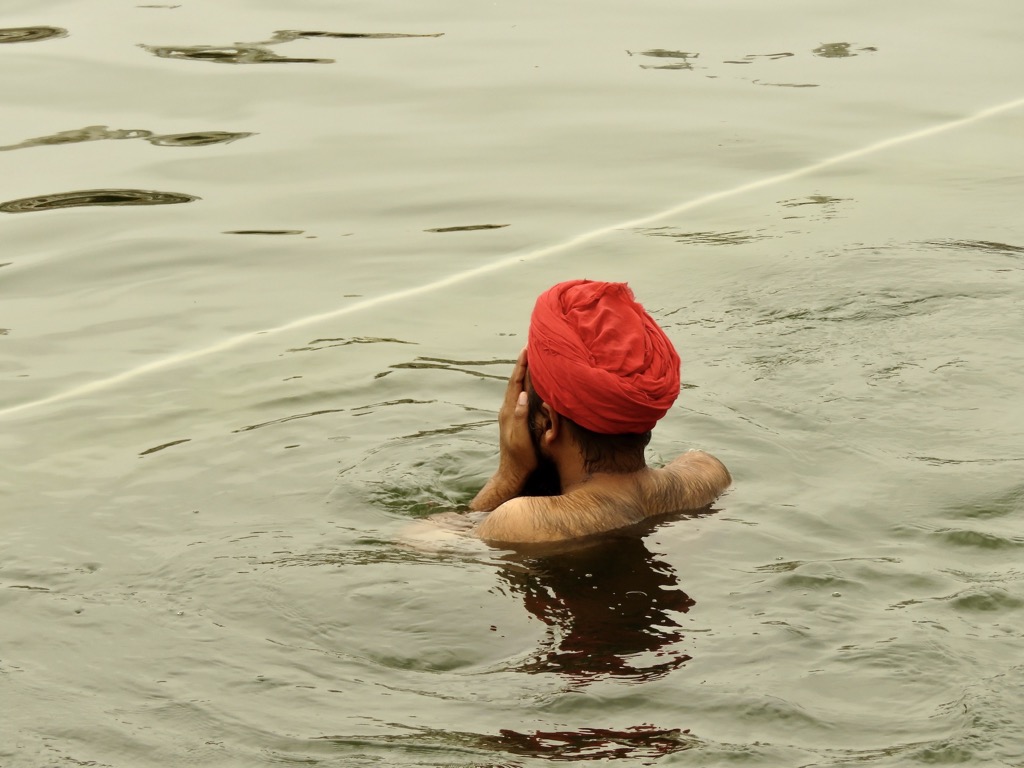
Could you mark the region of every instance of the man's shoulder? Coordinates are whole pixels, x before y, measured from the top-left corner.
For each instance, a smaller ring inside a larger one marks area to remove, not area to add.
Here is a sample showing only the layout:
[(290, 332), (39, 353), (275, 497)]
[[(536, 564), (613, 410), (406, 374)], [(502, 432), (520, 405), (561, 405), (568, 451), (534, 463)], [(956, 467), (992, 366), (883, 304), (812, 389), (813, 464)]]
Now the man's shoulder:
[(486, 541), (497, 543), (546, 543), (559, 542), (591, 536), (629, 526), (642, 520), (646, 516), (631, 494), (623, 494), (600, 490), (581, 489), (557, 496), (519, 497), (509, 500), (494, 510), (477, 528), (477, 535)]
[(704, 508), (711, 504), (732, 482), (726, 467), (717, 458), (701, 451), (689, 451), (661, 469), (648, 470), (646, 476), (620, 488), (580, 489), (559, 496), (517, 497), (507, 501), (488, 514), (475, 530), (480, 539), (498, 544), (522, 544), (558, 542), (600, 534), (633, 525), (649, 517)]
[(658, 509), (667, 512), (696, 510), (708, 506), (732, 484), (732, 478), (724, 464), (712, 455), (698, 450), (690, 450), (655, 472), (655, 479), (646, 490), (645, 504), (650, 510)]

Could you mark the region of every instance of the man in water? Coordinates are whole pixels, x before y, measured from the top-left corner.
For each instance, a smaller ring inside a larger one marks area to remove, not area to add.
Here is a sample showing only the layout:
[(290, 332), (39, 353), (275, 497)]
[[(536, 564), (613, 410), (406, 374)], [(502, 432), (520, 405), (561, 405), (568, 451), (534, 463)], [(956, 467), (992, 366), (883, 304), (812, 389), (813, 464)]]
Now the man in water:
[(626, 284), (576, 280), (558, 284), (541, 295), (532, 314), (527, 347), (519, 354), (499, 413), (500, 457), (497, 471), (470, 504), (471, 510), (490, 513), (477, 525), (476, 534), (487, 542), (517, 544), (565, 541), (627, 527), (653, 516), (708, 507), (731, 483), (730, 474), (719, 460), (701, 451), (688, 451), (661, 469), (648, 468), (643, 454), (655, 424), (670, 409), (680, 390), (680, 360), (668, 337), (637, 301)]

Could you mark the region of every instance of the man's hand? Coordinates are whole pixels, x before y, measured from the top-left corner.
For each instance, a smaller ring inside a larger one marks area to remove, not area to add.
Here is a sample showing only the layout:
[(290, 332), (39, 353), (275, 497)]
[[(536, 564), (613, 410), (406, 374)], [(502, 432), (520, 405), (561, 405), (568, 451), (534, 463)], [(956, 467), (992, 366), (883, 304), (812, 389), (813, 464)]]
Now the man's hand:
[(477, 511), (489, 511), (519, 494), (529, 476), (537, 466), (537, 457), (531, 437), (528, 416), (527, 394), (525, 390), (525, 378), (527, 367), (526, 348), (519, 355), (508, 383), (502, 405), (499, 412), (500, 448), (499, 466), (497, 472), (471, 502), (470, 508)]
[(525, 389), (525, 378), (527, 367), (525, 347), (519, 355), (508, 383), (503, 403), (499, 412), (500, 446), (500, 457), (499, 472), (525, 481), (527, 477), (537, 466), (537, 458), (530, 434), (530, 426), (528, 422), (528, 398)]

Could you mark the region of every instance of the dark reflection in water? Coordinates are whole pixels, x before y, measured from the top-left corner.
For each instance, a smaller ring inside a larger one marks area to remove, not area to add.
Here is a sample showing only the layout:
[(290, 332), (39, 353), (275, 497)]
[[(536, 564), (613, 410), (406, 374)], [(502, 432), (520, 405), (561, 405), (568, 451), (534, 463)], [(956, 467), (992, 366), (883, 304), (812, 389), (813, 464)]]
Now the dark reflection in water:
[(230, 143), (239, 139), (256, 135), (250, 132), (239, 132), (207, 131), (188, 133), (152, 136), (147, 137), (147, 141), (156, 146), (179, 147), (185, 147), (206, 146), (216, 144)]
[(180, 439), (161, 444), (150, 448), (143, 451), (138, 454), (140, 457), (152, 454), (174, 446), (189, 442), (191, 441), (190, 437), (185, 439)]
[[(460, 367), (457, 361), (447, 361), (433, 358), (417, 357), (415, 361), (403, 363), (393, 364), (388, 368), (399, 370), (413, 370), (432, 369), (456, 372), (483, 379), (507, 380), (507, 376), (484, 373)], [(471, 363), (478, 365), (487, 363)]]
[(226, 231), (222, 234), (247, 235), (283, 235), (287, 236), (294, 235), (300, 235), (304, 233), (304, 230), (235, 230), (231, 231)]
[(764, 82), (760, 80), (753, 80), (752, 84), (770, 87), (808, 88), (813, 88), (820, 87), (819, 84), (811, 83), (792, 83), (770, 82)]
[[(411, 750), (438, 749), (465, 751), (470, 750), (522, 757), (535, 757), (555, 761), (610, 760), (651, 760), (698, 746), (700, 742), (686, 730), (658, 728), (647, 724), (622, 729), (584, 728), (578, 730), (521, 732), (502, 728), (496, 736), (461, 731), (409, 726), (400, 726), (412, 732), (382, 736), (362, 736), (342, 735), (313, 737), (319, 741), (331, 742), (349, 754), (353, 748), (362, 749), (371, 744), (388, 750), (398, 747)], [(486, 762), (487, 768), (504, 768), (518, 763)], [(650, 765), (654, 763), (644, 762), (639, 765)]]
[(35, 27), (7, 28), (0, 29), (0, 44), (10, 43), (33, 42), (56, 38), (66, 37), (68, 33), (66, 29), (46, 26), (37, 26)]
[(0, 204), (0, 212), (15, 213), (43, 211), (86, 206), (133, 206), (174, 204), (191, 202), (200, 199), (195, 196), (179, 193), (131, 189), (101, 189), (67, 192), (14, 200)]
[(49, 135), (27, 139), (17, 144), (0, 146), (0, 152), (42, 146), (51, 146), (105, 140), (145, 139), (156, 146), (179, 147), (191, 147), (227, 143), (254, 135), (253, 133), (241, 132), (208, 131), (180, 134), (156, 135), (151, 131), (143, 129), (112, 129), (104, 125), (95, 125), (64, 131)]
[(677, 729), (663, 729), (645, 725), (622, 730), (586, 728), (575, 731), (542, 731), (526, 734), (504, 729), (495, 737), (485, 737), (482, 743), (513, 754), (561, 760), (652, 759), (690, 748), (697, 742), (687, 737), (688, 732)]
[(501, 228), (509, 226), (508, 224), (480, 224), (474, 225), (454, 226), (435, 228), (424, 230), (425, 232), (438, 233), (443, 233), (465, 231), (485, 230)]
[(287, 42), (298, 39), (307, 38), (361, 39), (389, 39), (412, 38), (432, 38), (441, 37), (445, 33), (412, 34), (406, 33), (344, 33), (320, 31), (281, 30), (274, 33), (273, 42)]
[(683, 232), (668, 226), (655, 227), (638, 229), (640, 233), (650, 236), (672, 238), (677, 242), (693, 245), (722, 246), (735, 246), (775, 237), (774, 235), (762, 234), (763, 230), (759, 231), (732, 231), (714, 232), (710, 231), (690, 232)]
[(794, 56), (792, 52), (780, 52), (771, 54), (749, 54), (740, 59), (733, 59), (725, 60), (721, 63), (735, 65), (747, 65), (755, 63), (759, 59), (777, 60)]
[(677, 51), (661, 49), (652, 49), (645, 51), (638, 52), (626, 51), (630, 56), (637, 55), (658, 58), (666, 58), (676, 61), (660, 65), (640, 65), (641, 68), (648, 69), (676, 69), (691, 70), (694, 68), (692, 62), (699, 57), (699, 53), (693, 52)]
[[(815, 218), (819, 220), (826, 220), (834, 218), (837, 214), (839, 205), (846, 202), (850, 202), (853, 198), (839, 198), (826, 195), (815, 194), (804, 197), (778, 201), (782, 207), (792, 209), (810, 206)], [(795, 212), (784, 217), (787, 219), (793, 219), (802, 218), (803, 211)]]
[(229, 64), (296, 63), (309, 63), (326, 64), (333, 63), (335, 59), (282, 56), (271, 50), (270, 46), (311, 38), (350, 39), (374, 39), (429, 38), (440, 37), (444, 33), (419, 34), (397, 33), (355, 33), (291, 30), (279, 30), (268, 40), (222, 46), (154, 46), (141, 44), (140, 47), (161, 58), (193, 60)]
[(831, 58), (843, 58), (857, 56), (859, 52), (873, 52), (877, 51), (877, 47), (869, 46), (863, 47), (854, 51), (850, 43), (842, 42), (823, 44), (812, 50), (813, 54), (820, 57)]
[(294, 63), (311, 63), (326, 64), (333, 63), (334, 59), (316, 58), (302, 58), (282, 56), (275, 53), (265, 46), (241, 44), (241, 45), (219, 47), (211, 46), (159, 46), (139, 45), (144, 49), (161, 58), (193, 60), (229, 64)]
[(410, 345), (415, 345), (417, 343), (389, 337), (372, 337), (358, 336), (356, 337), (338, 337), (314, 339), (305, 346), (297, 348), (292, 348), (286, 351), (291, 352), (318, 351), (329, 348), (347, 346), (355, 344), (367, 344), (388, 343)]
[(526, 609), (551, 629), (547, 642), (519, 670), (530, 672), (555, 672), (581, 684), (604, 676), (640, 682), (662, 677), (691, 659), (679, 646), (684, 637), (677, 619), (696, 603), (679, 588), (674, 568), (647, 550), (642, 535), (651, 527), (601, 539), (574, 551), (528, 556), (511, 556), (499, 575), (524, 602)]
[(951, 240), (939, 240), (927, 241), (923, 244), (930, 247), (935, 247), (960, 251), (979, 251), (1014, 256), (1024, 255), (1024, 247), (1015, 245), (990, 241), (968, 240)]
[[(496, 736), (469, 732), (402, 725), (398, 727), (411, 732), (377, 736), (341, 735), (313, 737), (318, 741), (330, 742), (349, 755), (368, 746), (389, 750), (397, 748), (414, 751), (442, 749), (460, 752), (475, 751), (489, 756), (487, 763), (473, 763), (481, 768), (510, 768), (518, 763), (505, 762), (504, 756), (533, 757), (556, 761), (611, 760), (638, 760), (649, 761), (700, 745), (700, 741), (690, 735), (688, 730), (658, 728), (647, 724), (622, 729), (584, 728), (578, 730), (521, 732), (502, 728)], [(652, 765), (652, 762), (643, 762), (638, 765)], [(497, 763), (489, 761), (495, 759), (503, 760)]]
[(291, 415), (255, 424), (249, 425), (233, 430), (233, 433), (240, 433), (301, 419), (309, 418), (329, 414), (341, 413), (346, 411), (346, 409), (323, 409), (309, 412)]

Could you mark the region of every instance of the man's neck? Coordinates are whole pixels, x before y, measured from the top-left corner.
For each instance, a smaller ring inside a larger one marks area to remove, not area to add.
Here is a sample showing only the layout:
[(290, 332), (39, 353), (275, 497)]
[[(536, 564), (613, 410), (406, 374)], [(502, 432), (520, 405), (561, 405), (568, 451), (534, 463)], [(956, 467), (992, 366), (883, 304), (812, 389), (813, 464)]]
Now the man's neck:
[(559, 466), (559, 474), (563, 495), (584, 488), (590, 489), (603, 488), (611, 489), (634, 483), (636, 478), (646, 473), (649, 469), (646, 464), (634, 471), (618, 472), (596, 472), (588, 471), (580, 461), (565, 467)]

